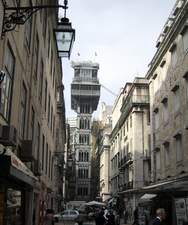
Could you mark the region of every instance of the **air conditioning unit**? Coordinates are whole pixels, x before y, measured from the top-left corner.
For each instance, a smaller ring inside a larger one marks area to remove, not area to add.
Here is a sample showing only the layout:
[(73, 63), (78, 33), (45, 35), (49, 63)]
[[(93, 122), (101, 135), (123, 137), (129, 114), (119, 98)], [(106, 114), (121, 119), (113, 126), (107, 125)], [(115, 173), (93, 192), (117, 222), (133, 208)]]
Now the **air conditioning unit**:
[(34, 163), (34, 165), (33, 172), (35, 176), (41, 176), (42, 172), (42, 168), (41, 163), (39, 160), (35, 160)]
[(0, 125), (0, 143), (6, 146), (16, 146), (17, 142), (17, 131), (15, 127), (13, 126)]
[(21, 145), (20, 157), (22, 161), (26, 162), (30, 162), (35, 160), (33, 145), (33, 141), (31, 140), (22, 140)]

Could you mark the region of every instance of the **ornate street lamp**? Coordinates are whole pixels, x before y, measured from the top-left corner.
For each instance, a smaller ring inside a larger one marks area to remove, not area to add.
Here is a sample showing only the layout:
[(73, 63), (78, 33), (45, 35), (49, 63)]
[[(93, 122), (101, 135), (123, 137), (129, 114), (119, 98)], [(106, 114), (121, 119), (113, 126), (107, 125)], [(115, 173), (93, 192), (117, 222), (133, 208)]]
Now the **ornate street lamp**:
[(68, 8), (68, 1), (64, 0), (64, 5), (41, 5), (22, 7), (8, 7), (5, 1), (3, 6), (4, 8), (3, 13), (4, 11), (3, 16), (2, 37), (6, 34), (4, 33), (11, 31), (15, 29), (17, 25), (23, 25), (33, 14), (42, 9), (57, 8), (63, 8), (64, 10), (64, 17), (60, 20), (62, 21), (57, 23), (57, 27), (54, 30), (55, 33), (58, 52), (59, 57), (66, 57), (70, 58), (71, 51), (75, 38), (75, 30), (73, 29), (72, 28), (71, 24), (66, 16), (66, 11)]
[(58, 22), (57, 27), (58, 28), (54, 29), (56, 40), (58, 51), (59, 58), (60, 57), (66, 57), (70, 58), (70, 56), (73, 45), (75, 38), (75, 31), (72, 27), (71, 23), (70, 23), (68, 18), (66, 17), (67, 1), (68, 0), (65, 0), (64, 3), (65, 6), (64, 11), (64, 16), (61, 20), (61, 22)]

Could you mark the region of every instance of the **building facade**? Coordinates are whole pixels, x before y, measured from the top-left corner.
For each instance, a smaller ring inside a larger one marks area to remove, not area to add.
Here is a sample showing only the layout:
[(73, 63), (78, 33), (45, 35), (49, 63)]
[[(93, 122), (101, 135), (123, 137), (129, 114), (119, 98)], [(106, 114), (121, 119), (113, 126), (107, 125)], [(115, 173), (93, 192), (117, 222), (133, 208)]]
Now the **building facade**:
[(83, 200), (88, 201), (91, 197), (91, 136), (91, 132), (92, 114), (97, 108), (98, 103), (100, 95), (100, 86), (99, 81), (97, 77), (98, 70), (99, 68), (99, 64), (88, 61), (82, 62), (73, 62), (72, 66), (74, 70), (74, 76), (73, 80), (71, 84), (71, 107), (77, 114), (77, 125), (79, 129), (79, 137), (78, 144), (76, 147), (76, 151), (75, 155), (76, 159), (76, 200)]
[(101, 117), (100, 119), (102, 127), (101, 126), (100, 133), (100, 137), (98, 145), (98, 150), (97, 154), (99, 155), (99, 163), (100, 172), (99, 170), (100, 184), (100, 196), (103, 202), (108, 200), (111, 196), (110, 189), (110, 136), (112, 129), (112, 106), (102, 103), (101, 112)]
[(140, 199), (139, 189), (150, 182), (150, 162), (149, 158), (150, 152), (150, 133), (149, 100), (149, 88), (147, 79), (143, 78), (135, 78), (134, 82), (126, 84), (121, 94), (123, 96), (120, 116), (110, 136), (111, 147), (110, 152), (110, 158), (111, 166), (110, 164), (111, 175), (110, 180), (112, 197), (117, 198), (117, 204), (121, 214), (123, 209), (127, 211), (128, 215), (128, 219), (127, 222), (133, 222), (133, 212), (136, 207), (139, 197)]
[[(156, 45), (157, 50), (150, 64), (150, 67), (146, 77), (149, 81), (150, 97), (151, 127), (151, 146), (152, 150), (151, 154), (152, 170), (151, 176), (153, 184), (143, 189), (149, 193), (156, 194), (156, 198), (152, 199), (156, 207), (162, 206), (167, 210), (168, 214), (167, 222), (171, 224), (180, 224), (180, 221), (188, 221), (188, 216), (186, 212), (186, 206), (188, 174), (187, 159), (188, 155), (187, 148), (187, 140), (188, 134), (187, 129), (188, 117), (187, 119), (188, 79), (188, 6), (188, 1), (177, 0), (175, 5), (160, 35)], [(184, 211), (184, 215), (179, 215), (178, 207), (182, 203), (182, 211)], [(175, 207), (172, 206), (174, 203)]]
[[(58, 57), (56, 43), (54, 39), (53, 29), (56, 25), (57, 21), (57, 12), (53, 9), (47, 9), (36, 12), (24, 25), (17, 26), (15, 30), (5, 33), (5, 36), (0, 41), (0, 70), (4, 71), (5, 75), (1, 84), (0, 105), (0, 144), (2, 152), (0, 155), (0, 199), (2, 207), (0, 213), (0, 224), (10, 224), (16, 219), (17, 223), (25, 225), (43, 225), (44, 213), (47, 208), (52, 208), (57, 209), (56, 202), (56, 195), (62, 192), (54, 189), (54, 182), (58, 182), (58, 186), (63, 186), (57, 179), (54, 168), (56, 159), (54, 157), (55, 152), (63, 152), (64, 144), (64, 137), (56, 134), (63, 133), (64, 125), (56, 122), (64, 120), (64, 106), (63, 89), (61, 89), (61, 97), (58, 104), (63, 104), (63, 108), (57, 105), (57, 89), (61, 87), (62, 83), (62, 76), (61, 61)], [(32, 3), (29, 1), (11, 1), (6, 1), (7, 6), (28, 6)], [(42, 1), (43, 4), (50, 4), (50, 1)], [(31, 1), (35, 6), (38, 1)]]

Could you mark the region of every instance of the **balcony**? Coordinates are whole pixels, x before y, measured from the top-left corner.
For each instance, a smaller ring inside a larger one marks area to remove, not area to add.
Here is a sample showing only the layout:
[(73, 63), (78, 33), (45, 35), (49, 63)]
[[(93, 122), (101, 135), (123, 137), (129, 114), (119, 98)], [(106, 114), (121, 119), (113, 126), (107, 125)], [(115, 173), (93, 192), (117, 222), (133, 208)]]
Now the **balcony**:
[(143, 159), (146, 160), (150, 160), (151, 158), (151, 152), (149, 150), (145, 150), (143, 155)]
[(127, 159), (127, 157), (125, 155), (119, 162), (118, 167), (120, 168), (126, 163)]
[(149, 105), (149, 95), (133, 95), (131, 96), (125, 97), (124, 100), (121, 110), (122, 114), (120, 118), (120, 124), (124, 122), (124, 120), (128, 115), (132, 107)]
[(99, 79), (97, 78), (81, 77), (74, 77), (73, 82), (78, 82), (78, 83), (82, 82), (93, 83), (99, 84)]
[(128, 165), (132, 163), (133, 162), (132, 153), (130, 152), (129, 151), (126, 157), (126, 165)]
[(131, 164), (132, 164), (133, 161), (132, 157), (132, 153), (130, 152), (119, 161), (118, 166), (119, 170), (120, 170), (125, 167)]
[(98, 90), (85, 90), (75, 89), (71, 89), (71, 95), (74, 96), (84, 96), (89, 97), (87, 96), (99, 97), (100, 95), (100, 89)]
[(125, 191), (131, 189), (133, 189), (133, 181), (128, 181), (130, 182), (127, 182), (123, 184), (119, 185), (119, 191)]

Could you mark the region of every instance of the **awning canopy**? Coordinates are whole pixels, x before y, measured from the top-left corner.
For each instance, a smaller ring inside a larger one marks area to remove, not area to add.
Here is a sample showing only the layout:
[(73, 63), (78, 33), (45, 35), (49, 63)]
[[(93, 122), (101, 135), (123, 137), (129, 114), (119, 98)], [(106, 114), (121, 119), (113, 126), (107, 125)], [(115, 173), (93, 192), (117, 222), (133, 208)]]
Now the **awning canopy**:
[(154, 194), (143, 194), (145, 195), (141, 196), (140, 200), (150, 200), (156, 197), (158, 195)]
[(90, 206), (105, 206), (106, 204), (102, 202), (92, 201), (85, 203), (85, 205)]
[(163, 182), (158, 183), (141, 188), (141, 191), (147, 193), (158, 193), (159, 191), (162, 192), (172, 191), (181, 192), (188, 192), (188, 178), (186, 175), (185, 177), (181, 177), (176, 179), (170, 180)]
[(0, 163), (1, 167), (0, 172), (0, 177), (4, 178), (9, 177), (17, 180), (26, 184), (26, 185), (33, 186), (38, 182), (38, 179), (26, 165), (14, 154), (11, 150), (7, 149), (5, 154), (4, 155), (0, 155)]

